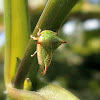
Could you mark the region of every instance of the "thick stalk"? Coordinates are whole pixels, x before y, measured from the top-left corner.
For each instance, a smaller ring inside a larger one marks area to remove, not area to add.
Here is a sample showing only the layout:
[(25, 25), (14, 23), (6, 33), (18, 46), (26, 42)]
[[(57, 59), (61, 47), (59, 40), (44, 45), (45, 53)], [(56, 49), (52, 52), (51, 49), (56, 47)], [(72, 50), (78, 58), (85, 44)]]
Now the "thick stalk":
[(12, 81), (14, 77), (16, 72), (16, 68), (17, 58), (22, 59), (22, 58), (24, 54), (24, 52), (26, 48), (27, 42), (28, 44), (30, 34), (30, 30), (28, 14), (28, 9), (27, 0), (4, 0), (4, 7), (5, 23), (5, 28), (6, 38), (5, 55), (5, 73), (4, 71), (5, 77), (5, 81), (6, 85)]
[(80, 100), (78, 98), (68, 91), (63, 88), (60, 87), (53, 84), (48, 84), (48, 85), (44, 87), (36, 92), (32, 91), (28, 91), (14, 88), (12, 85), (9, 85), (8, 87), (9, 95), (8, 93), (8, 98), (11, 100)]

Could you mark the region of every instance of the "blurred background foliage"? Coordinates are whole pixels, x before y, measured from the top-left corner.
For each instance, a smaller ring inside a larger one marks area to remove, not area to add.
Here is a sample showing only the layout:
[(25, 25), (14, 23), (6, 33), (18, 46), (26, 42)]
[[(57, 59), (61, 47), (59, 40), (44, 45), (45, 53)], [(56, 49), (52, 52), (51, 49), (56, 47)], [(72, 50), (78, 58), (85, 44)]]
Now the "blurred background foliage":
[[(82, 100), (99, 100), (100, 98), (100, 0), (80, 0), (80, 1), (74, 8), (68, 16), (61, 28), (59, 29), (58, 34), (63, 40), (67, 41), (67, 44), (65, 45), (60, 46), (53, 56), (53, 59), (51, 64), (48, 70), (46, 75), (45, 75), (43, 80), (56, 84), (69, 90)], [(5, 90), (3, 76), (4, 56), (4, 47), (5, 39), (3, 13), (3, 0), (0, 0), (0, 100), (4, 100), (5, 98), (3, 91)], [(29, 9), (31, 28), (33, 32), (33, 30), (40, 16), (47, 1), (48, 0), (28, 0), (29, 2)]]

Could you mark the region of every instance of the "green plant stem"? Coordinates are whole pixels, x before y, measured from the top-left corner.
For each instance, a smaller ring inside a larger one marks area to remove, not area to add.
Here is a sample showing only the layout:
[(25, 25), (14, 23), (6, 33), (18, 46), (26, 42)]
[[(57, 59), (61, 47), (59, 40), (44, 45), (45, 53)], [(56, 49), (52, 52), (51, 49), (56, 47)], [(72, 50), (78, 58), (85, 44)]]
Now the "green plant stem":
[[(79, 0), (49, 0), (39, 20), (37, 24), (37, 26), (38, 26), (43, 30), (47, 29), (55, 31), (57, 31), (60, 27), (64, 21), (66, 17), (70, 11), (78, 1)], [(30, 55), (33, 54), (36, 49), (35, 47), (35, 43), (31, 38), (30, 40), (27, 47), (26, 51), (22, 60), (19, 66), (19, 68), (15, 77), (14, 84), (17, 88), (22, 88), (23, 84), (24, 81), (26, 77), (31, 66), (33, 65), (34, 68), (33, 67), (33, 71), (35, 71), (35, 74), (33, 74), (33, 80), (36, 76), (37, 70), (35, 69), (34, 69), (36, 65), (37, 63), (36, 64), (36, 59), (35, 57), (31, 58)], [(35, 36), (37, 36), (37, 31), (39, 30), (35, 28), (33, 34)], [(38, 67), (36, 68), (38, 69)]]
[(5, 51), (5, 71), (4, 69), (5, 80), (6, 86), (11, 82), (12, 82), (15, 76), (16, 70), (16, 66), (17, 68), (16, 64), (17, 58), (22, 59), (22, 58), (24, 54), (24, 52), (26, 48), (26, 46), (29, 40), (30, 32), (29, 18), (28, 13), (28, 9), (27, 0), (4, 0), (4, 7), (5, 23), (6, 42)]
[(11, 32), (11, 1), (10, 0), (6, 0), (4, 1), (5, 13), (5, 31), (6, 35), (5, 33), (6, 40), (5, 49), (5, 61), (4, 74), (6, 87), (7, 85), (10, 81), (9, 73), (10, 75), (9, 68), (10, 70), (9, 66), (10, 68), (10, 62), (11, 48), (11, 36), (10, 38)]
[(78, 98), (68, 91), (63, 88), (60, 87), (53, 84), (48, 84), (48, 85), (44, 87), (36, 92), (32, 91), (27, 91), (14, 88), (12, 85), (9, 85), (7, 91), (8, 89), (9, 94), (8, 95), (8, 99), (13, 100), (29, 100), (27, 99), (32, 100), (80, 100)]

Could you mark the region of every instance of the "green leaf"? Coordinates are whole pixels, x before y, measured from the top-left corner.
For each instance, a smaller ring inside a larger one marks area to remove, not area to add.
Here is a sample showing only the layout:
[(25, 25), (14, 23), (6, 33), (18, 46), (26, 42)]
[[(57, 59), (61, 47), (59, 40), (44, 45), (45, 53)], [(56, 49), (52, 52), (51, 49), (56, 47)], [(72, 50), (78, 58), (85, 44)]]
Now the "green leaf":
[(45, 98), (47, 99), (45, 100), (80, 100), (78, 98), (68, 91), (63, 88), (60, 87), (53, 84), (50, 84), (46, 86), (39, 90), (38, 93), (39, 94)]

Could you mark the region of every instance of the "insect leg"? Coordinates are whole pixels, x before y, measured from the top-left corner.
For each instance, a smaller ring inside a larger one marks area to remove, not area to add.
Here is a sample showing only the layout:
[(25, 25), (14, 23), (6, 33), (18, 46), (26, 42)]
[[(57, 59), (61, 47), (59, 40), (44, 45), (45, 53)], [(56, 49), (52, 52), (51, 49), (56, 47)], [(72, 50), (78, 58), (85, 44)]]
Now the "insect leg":
[(30, 37), (34, 40), (38, 40), (38, 37), (33, 37), (33, 35), (30, 35)]
[(33, 57), (37, 52), (36, 50), (33, 55), (30, 56)]
[(37, 34), (39, 37), (41, 34), (41, 29), (37, 26), (35, 27), (39, 29), (39, 30)]

